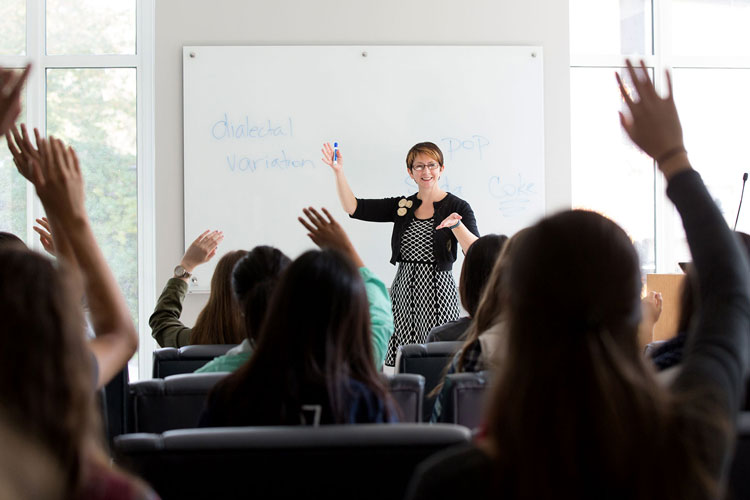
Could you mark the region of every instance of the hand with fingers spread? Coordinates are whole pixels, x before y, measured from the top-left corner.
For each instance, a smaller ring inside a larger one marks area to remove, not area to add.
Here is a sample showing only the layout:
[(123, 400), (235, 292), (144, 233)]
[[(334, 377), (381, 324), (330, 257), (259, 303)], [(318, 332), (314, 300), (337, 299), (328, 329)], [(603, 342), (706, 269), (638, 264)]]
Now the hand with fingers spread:
[(623, 98), (630, 112), (630, 118), (620, 112), (620, 120), (623, 127), (633, 142), (647, 154), (656, 160), (660, 169), (668, 179), (681, 170), (690, 169), (685, 150), (681, 125), (673, 98), (671, 78), (669, 71), (666, 72), (668, 91), (667, 97), (661, 98), (656, 92), (654, 85), (650, 80), (644, 61), (640, 62), (640, 72), (636, 70), (628, 59), (627, 68), (637, 94), (637, 100), (633, 99), (628, 93), (620, 76), (616, 72), (616, 77)]
[(23, 72), (17, 76), (14, 70), (7, 69), (0, 67), (0, 134), (4, 134), (8, 131), (20, 114), (22, 108), (21, 103), (21, 93), (29, 73), (31, 66), (27, 65)]
[(40, 241), (45, 251), (54, 256), (56, 255), (56, 250), (52, 234), (51, 225), (46, 217), (42, 217), (41, 219), (36, 219), (36, 224), (33, 228), (39, 235)]
[(66, 147), (62, 141), (51, 136), (47, 139), (39, 139), (39, 161), (32, 161), (32, 181), (48, 215), (53, 216), (69, 224), (75, 221), (88, 221), (84, 200), (85, 198), (83, 179), (78, 159), (76, 154), (72, 147)]
[(328, 248), (337, 250), (345, 254), (351, 258), (358, 267), (364, 267), (364, 264), (343, 228), (331, 215), (326, 208), (322, 208), (325, 218), (313, 207), (310, 207), (302, 210), (308, 220), (298, 216), (299, 222), (309, 231), (308, 235), (315, 244), (324, 249)]
[[(14, 125), (6, 134), (7, 143), (17, 169), (27, 180), (33, 182), (33, 163), (39, 163), (41, 159), (39, 150), (32, 144), (28, 133), (25, 124), (21, 124), (21, 132), (19, 133), (18, 128)], [(39, 144), (41, 139), (38, 129), (34, 128), (36, 143)]]
[(218, 246), (224, 238), (223, 232), (216, 230), (214, 231), (206, 230), (193, 241), (186, 251), (180, 263), (180, 264), (187, 272), (192, 273), (195, 268), (199, 265), (207, 262), (216, 255)]
[(323, 162), (334, 170), (334, 172), (339, 172), (343, 170), (343, 160), (340, 149), (336, 149), (336, 161), (334, 164), (334, 149), (330, 143), (325, 143), (321, 149), (322, 157)]

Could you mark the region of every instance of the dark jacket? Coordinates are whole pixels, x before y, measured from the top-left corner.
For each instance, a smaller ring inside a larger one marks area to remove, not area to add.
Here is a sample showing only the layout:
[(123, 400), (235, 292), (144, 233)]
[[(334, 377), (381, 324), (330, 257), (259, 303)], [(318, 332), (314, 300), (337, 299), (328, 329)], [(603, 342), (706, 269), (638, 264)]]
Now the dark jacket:
[[(393, 222), (394, 226), (391, 240), (392, 254), (390, 261), (393, 265), (400, 260), (400, 246), (401, 238), (404, 232), (414, 218), (414, 213), (422, 202), (415, 193), (408, 197), (396, 197), (380, 199), (357, 199), (357, 206), (355, 212), (349, 217), (372, 222)], [(434, 207), (433, 230), (447, 217), (454, 212), (462, 216), (462, 222), (470, 232), (479, 237), (475, 216), (469, 204), (465, 201), (449, 193), (441, 200), (433, 203)], [(451, 230), (441, 229), (435, 233), (433, 248), (438, 270), (450, 270), (457, 257), (458, 242)], [(403, 216), (398, 214), (400, 200), (412, 201), (412, 207), (406, 208), (406, 212)]]

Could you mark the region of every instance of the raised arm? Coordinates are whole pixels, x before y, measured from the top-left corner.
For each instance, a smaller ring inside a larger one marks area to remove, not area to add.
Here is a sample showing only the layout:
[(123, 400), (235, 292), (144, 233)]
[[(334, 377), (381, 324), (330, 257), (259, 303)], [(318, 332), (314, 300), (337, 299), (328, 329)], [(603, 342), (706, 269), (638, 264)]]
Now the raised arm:
[(107, 384), (127, 363), (137, 349), (138, 337), (126, 303), (94, 237), (85, 208), (83, 181), (78, 159), (72, 148), (66, 148), (61, 141), (51, 137), (38, 143), (41, 161), (33, 163), (33, 181), (38, 195), (49, 218), (54, 240), (59, 243), (64, 239), (68, 242), (80, 270), (88, 303), (92, 325), (96, 336), (89, 344), (98, 364), (98, 388)]
[(223, 232), (206, 230), (193, 241), (186, 251), (179, 264), (182, 274), (169, 279), (157, 301), (154, 311), (149, 319), (149, 325), (152, 330), (152, 336), (161, 347), (182, 347), (190, 344), (192, 330), (181, 322), (182, 304), (188, 289), (189, 276), (197, 266), (207, 262), (216, 255), (218, 245), (223, 239)]
[(330, 143), (325, 143), (321, 151), (322, 155), (322, 161), (331, 167), (334, 173), (336, 180), (336, 185), (339, 198), (343, 209), (350, 215), (354, 213), (357, 207), (357, 200), (352, 191), (349, 185), (343, 170), (343, 158), (339, 149), (336, 152), (336, 160), (334, 163), (334, 150)]
[[(750, 326), (750, 267), (744, 254), (698, 174), (692, 170), (683, 142), (681, 126), (673, 99), (670, 76), (667, 72), (668, 94), (666, 98), (659, 97), (648, 77), (643, 62), (639, 75), (628, 60), (628, 67), (639, 100), (634, 101), (627, 93), (621, 80), (617, 77), (625, 101), (630, 110), (630, 117), (620, 114), (622, 125), (635, 144), (655, 160), (668, 182), (667, 193), (681, 215), (696, 272), (699, 310), (688, 333), (688, 347), (681, 372), (672, 387), (683, 395), (703, 412), (710, 411), (713, 418), (725, 416), (731, 421), (737, 413), (744, 387), (744, 375), (747, 370)], [(705, 449), (714, 466), (721, 466), (728, 459), (728, 443), (721, 440), (727, 436), (711, 435), (706, 438), (709, 449)], [(702, 424), (705, 435), (713, 430)]]

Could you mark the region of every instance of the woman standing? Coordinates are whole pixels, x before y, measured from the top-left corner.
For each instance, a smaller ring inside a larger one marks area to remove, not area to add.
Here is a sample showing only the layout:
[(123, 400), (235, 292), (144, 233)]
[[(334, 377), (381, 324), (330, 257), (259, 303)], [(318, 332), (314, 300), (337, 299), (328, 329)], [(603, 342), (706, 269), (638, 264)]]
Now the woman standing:
[(395, 332), (391, 338), (385, 364), (394, 367), (398, 346), (424, 342), (429, 331), (434, 327), (458, 319), (459, 311), (456, 287), (451, 271), (452, 264), (456, 261), (458, 244), (465, 253), (479, 235), (473, 211), (467, 202), (441, 189), (437, 183), (445, 168), (442, 151), (432, 142), (423, 142), (411, 147), (406, 158), (407, 172), (418, 186), (418, 192), (410, 196), (379, 199), (359, 199), (354, 196), (343, 170), (343, 157), (338, 149), (334, 161), (334, 150), (327, 142), (322, 149), (323, 159), (334, 171), (338, 194), (343, 208), (351, 217), (365, 221), (394, 223), (391, 242), (392, 252), (390, 262), (399, 266), (391, 288)]

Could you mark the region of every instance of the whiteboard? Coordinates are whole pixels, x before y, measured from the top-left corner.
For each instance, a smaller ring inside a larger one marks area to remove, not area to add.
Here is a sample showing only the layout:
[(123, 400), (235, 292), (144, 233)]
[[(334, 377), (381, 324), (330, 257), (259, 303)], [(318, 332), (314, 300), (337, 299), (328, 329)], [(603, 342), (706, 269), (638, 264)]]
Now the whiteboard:
[[(264, 244), (276, 246), (293, 258), (314, 246), (297, 220), (305, 206), (327, 207), (343, 225), (366, 264), (389, 285), (396, 271), (389, 262), (392, 225), (351, 220), (339, 204), (332, 170), (321, 161), (321, 144), (337, 141), (345, 160), (344, 169), (355, 196), (378, 198), (410, 195), (418, 190), (405, 169), (406, 152), (417, 142), (432, 141), (443, 149), (446, 168), (439, 182), (442, 188), (468, 201), (475, 212), (480, 232), (511, 234), (535, 221), (544, 214), (543, 60), (540, 46), (184, 46), (183, 57), (185, 247), (205, 229), (222, 229), (226, 236), (215, 259), (195, 270), (193, 291), (207, 291), (216, 261), (224, 252)], [(453, 265), (457, 282), (462, 260)]]

